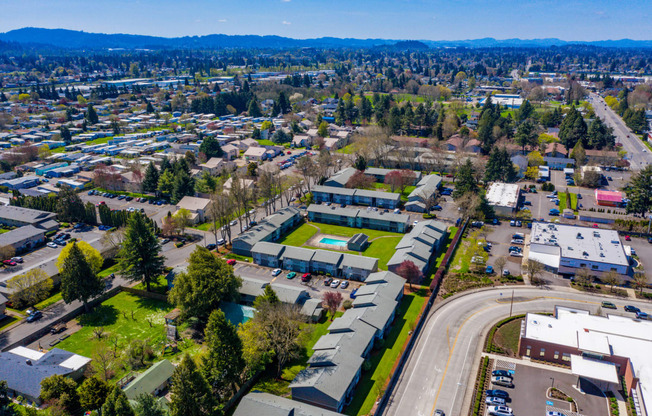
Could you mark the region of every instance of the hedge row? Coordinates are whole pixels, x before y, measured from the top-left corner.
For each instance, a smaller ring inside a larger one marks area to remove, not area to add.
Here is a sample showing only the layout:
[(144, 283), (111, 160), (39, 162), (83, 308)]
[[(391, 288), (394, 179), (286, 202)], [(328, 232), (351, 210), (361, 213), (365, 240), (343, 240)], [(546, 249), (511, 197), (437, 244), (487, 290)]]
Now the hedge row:
[(492, 353), (504, 354), (504, 352), (501, 348), (494, 345), (493, 340), (495, 333), (500, 327), (514, 320), (523, 318), (526, 316), (522, 314), (520, 315), (516, 315), (502, 320), (492, 327), (487, 336), (485, 344), (485, 351)]
[(480, 416), (482, 401), (486, 379), (487, 372), (489, 364), (489, 357), (484, 357), (482, 362), (480, 374), (478, 376), (478, 382), (476, 390), (473, 411), (472, 416)]

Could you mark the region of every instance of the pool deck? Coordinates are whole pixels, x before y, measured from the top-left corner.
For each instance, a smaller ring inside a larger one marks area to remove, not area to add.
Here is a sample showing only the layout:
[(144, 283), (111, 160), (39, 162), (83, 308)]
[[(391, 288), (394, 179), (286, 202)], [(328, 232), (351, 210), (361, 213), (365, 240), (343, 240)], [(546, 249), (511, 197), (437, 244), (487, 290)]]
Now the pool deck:
[(349, 251), (347, 245), (342, 246), (322, 243), (319, 241), (325, 238), (329, 238), (342, 241), (347, 241), (348, 243), (349, 238), (335, 235), (324, 234), (322, 233), (317, 233), (308, 240), (304, 245), (312, 247), (320, 248), (324, 249), (342, 251)]

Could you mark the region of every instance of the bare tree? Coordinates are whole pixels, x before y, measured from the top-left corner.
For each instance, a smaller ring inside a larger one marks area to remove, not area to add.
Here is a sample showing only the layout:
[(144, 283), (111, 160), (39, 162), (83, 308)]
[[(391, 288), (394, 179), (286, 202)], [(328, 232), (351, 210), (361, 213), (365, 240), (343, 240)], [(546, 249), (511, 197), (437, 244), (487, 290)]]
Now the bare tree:
[(281, 179), (281, 190), (282, 194), (286, 201), (286, 206), (290, 204), (292, 199), (298, 194), (300, 195), (300, 179), (296, 176), (285, 175)]
[(601, 277), (602, 282), (606, 285), (610, 285), (610, 291), (613, 292), (615, 286), (619, 286), (622, 282), (622, 280), (617, 272), (610, 270)]
[(541, 274), (544, 270), (544, 266), (542, 263), (535, 260), (528, 260), (526, 264), (526, 273), (528, 274), (530, 281), (533, 285), (539, 285), (543, 283), (543, 281), (541, 278)]
[(232, 235), (230, 221), (235, 217), (236, 205), (231, 197), (226, 194), (215, 193), (211, 197), (212, 203), (209, 212), (209, 218), (211, 222), (211, 231), (214, 235), (217, 245), (218, 236), (218, 232), (221, 233), (221, 237), (230, 244)]
[(299, 171), (304, 178), (304, 182), (307, 188), (308, 192), (311, 192), (310, 181), (315, 175), (316, 167), (314, 162), (312, 158), (308, 156), (304, 156), (298, 159), (296, 166), (297, 170)]
[(632, 286), (637, 290), (639, 290), (639, 293), (642, 293), (643, 289), (644, 289), (648, 286), (648, 282), (647, 277), (644, 273), (636, 273), (633, 278), (632, 282)]
[(586, 286), (592, 284), (592, 278), (588, 269), (583, 267), (578, 269), (577, 270), (574, 277), (575, 282), (579, 285), (584, 286)]
[(505, 266), (507, 262), (507, 258), (504, 256), (499, 256), (494, 262), (494, 266), (497, 268), (495, 269), (499, 269), (501, 277), (503, 275)]
[(98, 344), (93, 351), (92, 356), (92, 367), (100, 376), (102, 380), (107, 381), (112, 378), (114, 373), (113, 368), (115, 361), (114, 352), (103, 342)]

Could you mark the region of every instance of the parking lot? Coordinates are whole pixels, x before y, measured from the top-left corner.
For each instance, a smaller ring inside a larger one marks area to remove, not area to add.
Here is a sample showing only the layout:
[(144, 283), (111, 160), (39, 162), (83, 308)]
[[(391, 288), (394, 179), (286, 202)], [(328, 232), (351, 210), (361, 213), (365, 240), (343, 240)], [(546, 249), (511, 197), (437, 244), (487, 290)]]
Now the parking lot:
[[(540, 365), (534, 366), (523, 364), (517, 364), (512, 361), (498, 359), (494, 363), (494, 370), (504, 370), (512, 373), (514, 386), (509, 388), (491, 384), (491, 388), (503, 390), (509, 393), (510, 398), (506, 405), (511, 407), (515, 416), (544, 416), (549, 411), (557, 411), (567, 416), (608, 416), (609, 412), (606, 401), (600, 390), (582, 379), (582, 393), (575, 387), (579, 378), (568, 371), (555, 371), (553, 367), (547, 368)], [(553, 386), (574, 400), (577, 406), (577, 411), (572, 411), (571, 405), (568, 401), (560, 400), (549, 397), (549, 391)]]
[[(340, 286), (337, 288), (332, 288), (323, 284), (327, 276), (314, 275), (310, 281), (306, 283), (301, 281), (301, 277), (302, 273), (297, 272), (295, 277), (291, 279), (287, 278), (289, 271), (285, 270), (277, 276), (272, 276), (273, 269), (246, 263), (239, 262), (233, 267), (236, 275), (258, 279), (276, 283), (288, 285), (306, 290), (312, 298), (321, 298), (324, 292), (331, 291), (338, 291), (343, 293), (344, 300), (349, 299), (350, 293), (355, 289), (364, 283), (353, 281), (349, 281), (349, 285), (345, 290)], [(339, 278), (341, 282), (348, 280)]]
[(146, 202), (137, 202), (135, 198), (131, 201), (127, 201), (124, 199), (120, 200), (117, 198), (110, 198), (98, 195), (88, 195), (88, 192), (84, 192), (79, 195), (84, 202), (90, 202), (97, 206), (100, 202), (104, 202), (110, 209), (119, 210), (126, 210), (132, 207), (139, 210), (143, 208), (147, 216), (156, 220), (160, 220), (170, 210), (173, 214), (176, 210), (175, 205), (166, 204), (160, 205), (150, 204)]
[[(529, 234), (529, 230), (526, 226), (518, 227), (512, 227), (508, 221), (504, 221), (497, 225), (485, 224), (485, 230), (487, 230), (487, 235), (486, 240), (492, 244), (488, 259), (487, 264), (495, 267), (495, 262), (497, 258), (504, 256), (507, 260), (504, 270), (509, 270), (510, 274), (516, 276), (522, 274), (521, 269), (522, 257), (516, 257), (510, 256), (509, 247), (513, 245), (511, 243), (512, 235), (515, 233)], [(500, 270), (496, 270), (496, 273), (500, 273)], [(519, 245), (518, 247), (524, 248)]]

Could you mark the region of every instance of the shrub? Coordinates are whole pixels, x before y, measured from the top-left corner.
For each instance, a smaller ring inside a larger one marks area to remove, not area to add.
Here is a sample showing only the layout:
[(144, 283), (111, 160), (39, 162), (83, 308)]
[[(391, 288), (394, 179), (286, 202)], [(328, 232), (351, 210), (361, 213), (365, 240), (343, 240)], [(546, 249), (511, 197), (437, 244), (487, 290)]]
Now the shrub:
[(347, 299), (343, 303), (343, 307), (346, 311), (347, 310), (352, 308), (352, 301)]

